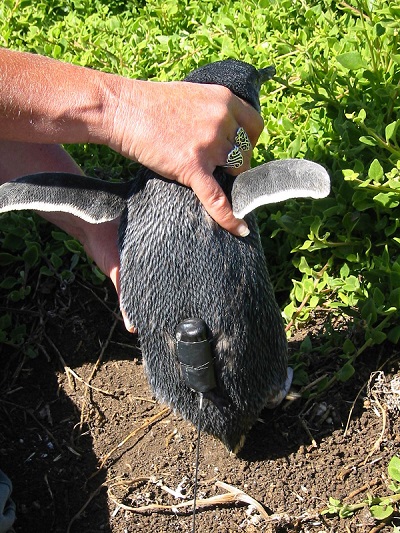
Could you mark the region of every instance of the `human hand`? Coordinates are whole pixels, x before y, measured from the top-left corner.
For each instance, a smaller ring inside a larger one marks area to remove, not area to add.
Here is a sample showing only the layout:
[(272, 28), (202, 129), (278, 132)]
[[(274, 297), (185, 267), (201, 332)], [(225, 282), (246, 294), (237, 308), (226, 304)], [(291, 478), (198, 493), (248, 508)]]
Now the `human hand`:
[[(109, 146), (124, 155), (142, 164), (168, 179), (175, 180), (186, 186), (191, 187), (211, 217), (226, 230), (238, 235), (244, 236), (249, 232), (246, 223), (234, 217), (231, 206), (222, 189), (213, 176), (215, 168), (226, 164), (227, 154), (233, 149), (235, 135), (238, 128), (243, 126), (253, 147), (263, 129), (263, 120), (254, 108), (234, 95), (227, 88), (217, 85), (210, 85), (182, 82), (159, 83), (115, 78), (116, 87), (111, 93), (118, 97), (116, 102), (111, 102), (112, 116), (112, 125), (105, 125), (107, 131), (111, 132), (108, 142)], [(236, 175), (250, 168), (251, 151), (243, 152), (244, 164), (238, 169), (229, 169), (229, 173)]]
[[(66, 231), (70, 234), (75, 236), (82, 244), (87, 255), (93, 259), (100, 270), (110, 278), (116, 289), (118, 296), (120, 295), (120, 281), (119, 276), (120, 266), (120, 262), (118, 246), (118, 231), (120, 220), (119, 218), (108, 222), (97, 224), (92, 224), (67, 213), (47, 213), (43, 215), (49, 220)], [(126, 329), (131, 333), (137, 333), (136, 327), (130, 323), (123, 308), (120, 308)]]
[[(54, 144), (87, 143), (105, 144), (124, 155), (139, 162), (163, 176), (192, 188), (212, 218), (227, 230), (239, 235), (245, 235), (248, 230), (245, 222), (235, 219), (229, 202), (213, 176), (214, 168), (225, 165), (228, 153), (232, 150), (236, 133), (239, 127), (245, 128), (253, 147), (264, 126), (259, 113), (222, 86), (180, 82), (165, 83), (135, 80), (66, 63), (38, 55), (12, 51), (0, 48), (0, 60), (2, 79), (0, 86), (0, 107), (4, 108), (4, 113), (0, 114), (0, 139), (28, 143)], [(244, 153), (244, 164), (233, 175), (250, 168), (250, 151)]]
[[(106, 222), (98, 224), (92, 224), (81, 219), (71, 214), (63, 212), (53, 212), (43, 213), (42, 211), (41, 216), (53, 223), (81, 242), (87, 255), (92, 258), (98, 267), (104, 274), (110, 278), (116, 289), (118, 296), (120, 295), (120, 282), (119, 278), (120, 262), (118, 247), (118, 238), (119, 218)], [(123, 308), (120, 308), (126, 329), (131, 333), (137, 333), (136, 327), (130, 323)]]

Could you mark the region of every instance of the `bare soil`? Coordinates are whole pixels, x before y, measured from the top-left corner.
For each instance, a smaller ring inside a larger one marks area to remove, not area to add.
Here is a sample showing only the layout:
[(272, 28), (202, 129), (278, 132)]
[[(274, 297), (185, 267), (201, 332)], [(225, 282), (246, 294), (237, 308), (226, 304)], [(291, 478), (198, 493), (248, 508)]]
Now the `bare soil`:
[[(69, 287), (52, 291), (30, 306), (13, 310), (30, 326), (41, 354), (34, 359), (25, 359), (17, 349), (3, 345), (0, 354), (0, 467), (13, 481), (18, 516), (14, 532), (71, 533), (191, 532), (192, 528), (191, 505), (181, 509), (173, 506), (192, 500), (196, 439), (196, 429), (155, 401), (145, 379), (136, 337), (126, 332), (116, 310), (117, 306), (111, 286), (95, 289), (78, 282)], [(381, 367), (388, 382), (398, 371), (399, 352), (390, 347), (380, 347), (358, 359), (356, 375), (346, 383), (339, 383), (313, 397), (302, 391), (302, 398), (265, 413), (250, 433), (240, 456), (230, 455), (221, 443), (207, 435), (201, 436), (198, 496), (200, 500), (196, 520), (196, 532), (359, 532), (392, 531), (393, 518), (386, 524), (375, 524), (367, 506), (345, 520), (322, 513), (331, 497), (350, 503), (361, 502), (370, 494), (379, 496), (391, 494), (386, 465), (400, 447), (400, 429), (396, 409), (390, 409), (383, 396), (368, 394), (371, 373)], [(310, 352), (307, 370), (313, 382), (325, 374), (331, 375), (338, 363), (334, 357), (320, 359)], [(290, 342), (290, 350), (295, 350), (301, 337), (307, 334), (314, 336), (322, 326), (318, 321), (312, 330), (304, 331)], [(225, 503), (215, 503), (211, 498), (225, 493)], [(262, 506), (257, 510), (248, 500), (252, 498)], [(232, 494), (236, 489), (240, 494), (236, 499)]]

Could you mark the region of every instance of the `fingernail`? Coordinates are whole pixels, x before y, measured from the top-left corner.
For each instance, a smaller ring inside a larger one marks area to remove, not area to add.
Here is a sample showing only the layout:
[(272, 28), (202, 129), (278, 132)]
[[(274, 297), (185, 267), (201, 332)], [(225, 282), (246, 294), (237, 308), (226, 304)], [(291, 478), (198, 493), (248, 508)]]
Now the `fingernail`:
[(250, 233), (250, 231), (247, 225), (244, 221), (240, 221), (242, 222), (238, 225), (237, 230), (238, 233), (241, 237), (245, 237), (249, 235)]

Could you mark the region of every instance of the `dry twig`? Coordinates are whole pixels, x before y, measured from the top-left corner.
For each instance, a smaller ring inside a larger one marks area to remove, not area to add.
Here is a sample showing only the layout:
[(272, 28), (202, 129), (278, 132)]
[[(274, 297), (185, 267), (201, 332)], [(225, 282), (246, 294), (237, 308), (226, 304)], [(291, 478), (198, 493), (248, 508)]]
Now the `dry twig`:
[(99, 466), (99, 470), (101, 470), (107, 461), (116, 450), (120, 448), (141, 431), (150, 428), (154, 424), (166, 416), (170, 413), (170, 409), (167, 407), (164, 408), (158, 413), (149, 418), (140, 426), (134, 430), (109, 452), (104, 456)]
[(69, 374), (70, 374), (76, 379), (82, 383), (87, 387), (91, 389), (101, 393), (105, 395), (110, 396), (115, 398), (116, 394), (105, 390), (94, 386), (89, 384), (89, 383), (82, 378), (74, 371), (68, 366), (63, 366), (68, 378)]
[[(263, 519), (268, 523), (275, 523), (276, 525), (283, 526), (293, 524), (299, 524), (312, 521), (316, 523), (320, 524), (320, 516), (318, 512), (312, 513), (306, 512), (299, 516), (293, 517), (288, 514), (282, 514), (278, 513), (269, 515), (262, 504), (240, 489), (224, 482), (216, 481), (215, 486), (227, 492), (206, 498), (197, 499), (196, 506), (197, 511), (203, 510), (218, 506), (223, 506), (241, 504), (246, 504), (255, 508)], [(163, 484), (157, 479), (146, 476), (142, 476), (131, 480), (120, 480), (108, 486), (108, 495), (111, 500), (117, 507), (131, 512), (147, 514), (150, 513), (162, 513), (185, 514), (192, 511), (194, 503), (193, 499), (171, 505), (157, 504), (152, 504), (135, 507), (123, 504), (114, 494), (113, 489), (120, 487), (124, 487), (128, 488), (139, 483), (148, 482), (155, 484), (171, 495), (175, 493)]]
[(82, 514), (87, 507), (93, 499), (97, 496), (100, 491), (105, 485), (103, 482), (96, 490), (92, 492), (88, 499), (85, 503), (80, 509), (73, 517), (69, 523), (67, 528), (66, 533), (70, 533), (72, 524), (78, 519), (79, 519)]
[[(119, 501), (113, 493), (113, 488), (122, 486), (128, 487), (141, 482), (150, 482), (155, 484), (168, 493), (174, 495), (176, 491), (173, 491), (154, 478), (142, 476), (133, 480), (124, 480), (113, 483), (108, 488), (108, 494), (111, 500), (118, 506), (126, 510), (139, 513), (164, 512), (178, 513), (193, 509), (194, 500), (190, 500), (171, 505), (153, 504), (137, 507), (128, 506)], [(214, 485), (228, 492), (202, 499), (197, 499), (196, 504), (196, 509), (202, 509), (220, 505), (234, 504), (239, 502), (254, 506), (263, 518), (268, 520), (269, 516), (262, 505), (256, 500), (241, 490), (231, 485), (217, 481)]]
[[(97, 371), (102, 361), (105, 352), (109, 344), (117, 324), (118, 324), (119, 320), (120, 319), (116, 318), (111, 326), (109, 334), (106, 340), (103, 345), (97, 360), (87, 381), (89, 385)], [(87, 386), (82, 402), (81, 408), (80, 425), (81, 430), (84, 423), (84, 419), (85, 405), (87, 401), (88, 394), (90, 389)]]

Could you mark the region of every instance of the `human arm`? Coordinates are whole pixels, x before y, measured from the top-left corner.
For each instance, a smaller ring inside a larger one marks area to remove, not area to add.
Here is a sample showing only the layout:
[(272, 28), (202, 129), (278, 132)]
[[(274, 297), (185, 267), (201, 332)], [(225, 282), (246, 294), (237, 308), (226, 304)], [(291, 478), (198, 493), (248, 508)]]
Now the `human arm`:
[[(237, 128), (242, 125), (254, 145), (262, 129), (262, 119), (256, 111), (223, 87), (215, 85), (203, 85), (180, 82), (163, 83), (140, 81), (60, 62), (42, 56), (0, 49), (0, 136), (3, 140), (36, 143), (90, 143), (105, 144), (123, 155), (139, 162), (162, 175), (192, 188), (208, 212), (221, 226), (235, 234), (246, 234), (246, 224), (234, 218), (229, 202), (212, 174), (216, 166), (222, 166), (232, 146)], [(250, 167), (250, 154), (247, 154), (240, 172)]]

